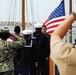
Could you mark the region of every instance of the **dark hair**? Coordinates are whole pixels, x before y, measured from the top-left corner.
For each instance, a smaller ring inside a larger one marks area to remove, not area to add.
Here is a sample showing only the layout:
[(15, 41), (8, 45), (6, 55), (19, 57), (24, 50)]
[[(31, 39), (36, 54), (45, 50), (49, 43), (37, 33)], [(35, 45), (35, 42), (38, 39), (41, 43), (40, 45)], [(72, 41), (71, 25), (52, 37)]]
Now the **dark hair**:
[(6, 40), (10, 37), (10, 33), (8, 32), (0, 32), (0, 37), (2, 40)]
[(20, 26), (15, 26), (14, 31), (17, 35), (18, 34), (20, 33)]
[(76, 44), (76, 39), (74, 40), (75, 42)]

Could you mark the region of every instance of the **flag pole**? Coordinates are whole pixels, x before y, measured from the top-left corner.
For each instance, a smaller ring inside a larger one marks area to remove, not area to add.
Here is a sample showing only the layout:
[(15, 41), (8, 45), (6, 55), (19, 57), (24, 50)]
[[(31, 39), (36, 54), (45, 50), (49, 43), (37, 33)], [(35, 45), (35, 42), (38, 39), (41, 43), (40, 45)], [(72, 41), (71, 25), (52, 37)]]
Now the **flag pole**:
[[(69, 0), (69, 15), (72, 11), (72, 0)], [(69, 39), (70, 37), (69, 42), (72, 43), (72, 25), (70, 28), (70, 34)]]
[(54, 63), (50, 57), (49, 58), (49, 75), (54, 75)]

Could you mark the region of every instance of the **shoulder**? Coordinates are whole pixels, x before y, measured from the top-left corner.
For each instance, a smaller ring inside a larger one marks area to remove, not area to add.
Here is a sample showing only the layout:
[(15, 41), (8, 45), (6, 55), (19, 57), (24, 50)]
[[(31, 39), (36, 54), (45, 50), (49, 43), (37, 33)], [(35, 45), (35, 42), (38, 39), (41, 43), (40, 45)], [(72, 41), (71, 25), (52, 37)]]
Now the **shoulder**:
[(72, 48), (73, 47), (70, 43), (66, 43), (62, 41), (58, 40), (55, 40), (52, 45), (51, 47), (53, 51), (54, 49), (56, 51), (57, 49), (61, 50), (59, 49), (63, 50), (62, 49)]
[(68, 56), (68, 54), (72, 51), (69, 51), (73, 48), (71, 44), (67, 43), (69, 44), (63, 42), (59, 40), (55, 40), (57, 41), (54, 41), (53, 45), (51, 47), (51, 57), (55, 62), (57, 59), (58, 58), (62, 58), (63, 57), (64, 58)]
[(23, 35), (19, 35), (19, 37), (23, 38)]
[(45, 34), (48, 39), (49, 37), (50, 39), (51, 35), (47, 34)]

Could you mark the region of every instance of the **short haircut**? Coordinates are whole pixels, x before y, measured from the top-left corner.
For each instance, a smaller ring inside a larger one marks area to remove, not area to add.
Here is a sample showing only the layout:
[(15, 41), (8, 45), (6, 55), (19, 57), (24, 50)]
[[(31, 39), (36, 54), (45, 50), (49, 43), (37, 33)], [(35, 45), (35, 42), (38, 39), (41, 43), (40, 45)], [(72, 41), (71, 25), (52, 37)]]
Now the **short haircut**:
[(2, 40), (6, 40), (10, 37), (10, 33), (8, 32), (0, 32), (0, 37)]
[(19, 34), (20, 32), (20, 26), (15, 26), (14, 31), (15, 33)]

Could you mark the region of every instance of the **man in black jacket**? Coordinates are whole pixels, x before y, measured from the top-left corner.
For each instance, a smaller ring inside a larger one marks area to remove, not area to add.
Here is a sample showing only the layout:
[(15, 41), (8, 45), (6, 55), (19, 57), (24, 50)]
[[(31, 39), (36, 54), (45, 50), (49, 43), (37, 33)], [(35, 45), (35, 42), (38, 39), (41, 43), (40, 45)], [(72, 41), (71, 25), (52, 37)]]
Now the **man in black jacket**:
[[(35, 33), (34, 31), (33, 36), (35, 39), (33, 41), (33, 46), (32, 47), (34, 60), (34, 63), (36, 63), (37, 69), (35, 69), (36, 71), (34, 72), (38, 73), (38, 75), (41, 73), (41, 75), (46, 75), (45, 70), (45, 65), (46, 59), (45, 61), (46, 57), (46, 51), (45, 46), (46, 42), (46, 38), (45, 34), (41, 32), (41, 30), (42, 24), (38, 23), (34, 25), (35, 27)], [(36, 75), (36, 74), (35, 73), (35, 75)]]
[(50, 49), (50, 39), (51, 35), (46, 32), (47, 28), (45, 25), (43, 25), (41, 30), (43, 34), (44, 33), (46, 36), (46, 43), (45, 48), (46, 46), (45, 50), (46, 48), (46, 66), (45, 67), (46, 71), (46, 75), (49, 75), (49, 61)]

